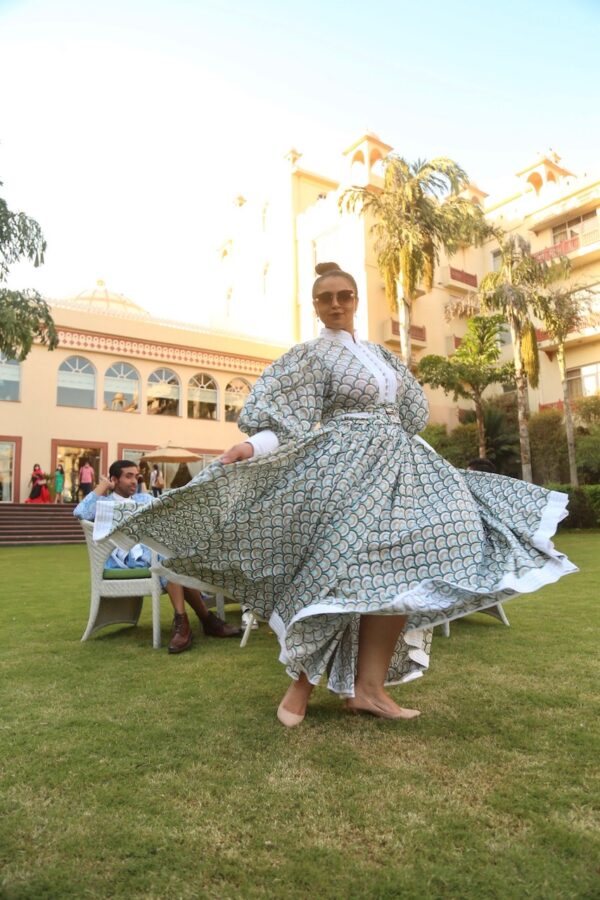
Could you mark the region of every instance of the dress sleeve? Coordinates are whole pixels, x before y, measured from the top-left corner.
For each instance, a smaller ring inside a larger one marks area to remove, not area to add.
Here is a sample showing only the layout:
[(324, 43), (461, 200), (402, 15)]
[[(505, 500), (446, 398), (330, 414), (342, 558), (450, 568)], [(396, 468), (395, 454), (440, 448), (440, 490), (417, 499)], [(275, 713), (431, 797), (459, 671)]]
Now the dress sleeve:
[(254, 385), (239, 417), (238, 426), (243, 433), (252, 436), (264, 430), (272, 431), (281, 443), (292, 440), (301, 440), (307, 437), (321, 418), (323, 399), (327, 384), (327, 373), (312, 343), (297, 345), (269, 366)]
[(396, 356), (385, 348), (382, 348), (386, 357), (392, 364), (400, 376), (404, 389), (399, 402), (399, 412), (403, 427), (409, 436), (414, 436), (426, 426), (429, 420), (429, 405), (423, 389), (408, 367)]

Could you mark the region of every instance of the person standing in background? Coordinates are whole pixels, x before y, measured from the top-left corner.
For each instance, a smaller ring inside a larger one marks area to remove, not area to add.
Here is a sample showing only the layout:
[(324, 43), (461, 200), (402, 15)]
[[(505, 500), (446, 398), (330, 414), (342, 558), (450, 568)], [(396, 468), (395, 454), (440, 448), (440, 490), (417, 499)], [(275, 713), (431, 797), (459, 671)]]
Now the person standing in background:
[(86, 457), (79, 471), (79, 488), (84, 498), (93, 490), (95, 483), (95, 473), (87, 458)]
[(154, 464), (150, 476), (150, 485), (152, 493), (155, 498), (161, 496), (164, 486), (164, 482), (162, 474), (157, 464)]
[(54, 499), (55, 504), (61, 504), (63, 501), (63, 494), (65, 479), (64, 469), (62, 464), (57, 464), (54, 477), (55, 498)]

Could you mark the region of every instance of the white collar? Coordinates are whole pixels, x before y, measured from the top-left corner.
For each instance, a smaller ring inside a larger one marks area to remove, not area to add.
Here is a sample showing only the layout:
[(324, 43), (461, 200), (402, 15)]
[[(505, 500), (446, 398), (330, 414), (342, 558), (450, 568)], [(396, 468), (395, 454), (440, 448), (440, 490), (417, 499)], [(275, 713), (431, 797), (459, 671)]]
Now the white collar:
[(319, 336), (339, 341), (346, 344), (355, 344), (359, 342), (358, 333), (355, 331), (353, 335), (345, 330), (336, 330), (323, 327), (320, 332)]

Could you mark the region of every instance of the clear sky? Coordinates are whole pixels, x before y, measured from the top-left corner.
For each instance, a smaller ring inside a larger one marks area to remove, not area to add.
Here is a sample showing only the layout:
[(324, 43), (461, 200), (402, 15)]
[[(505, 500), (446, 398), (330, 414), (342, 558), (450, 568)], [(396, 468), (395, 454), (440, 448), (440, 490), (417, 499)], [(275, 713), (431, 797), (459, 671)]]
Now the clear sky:
[(552, 147), (575, 172), (600, 172), (600, 0), (507, 0), (500, 4), (455, 0), (357, 2), (350, 0), (115, 0), (0, 0), (0, 177), (8, 204), (38, 218), (48, 240), (47, 264), (38, 271), (19, 268), (14, 279), (58, 298), (92, 287), (98, 277), (153, 312), (192, 321), (205, 322), (211, 295), (211, 273), (231, 198), (256, 189), (268, 168), (292, 146), (303, 152), (306, 165), (329, 168), (332, 160), (368, 127), (409, 159), (453, 156), (484, 190), (498, 189), (510, 175)]

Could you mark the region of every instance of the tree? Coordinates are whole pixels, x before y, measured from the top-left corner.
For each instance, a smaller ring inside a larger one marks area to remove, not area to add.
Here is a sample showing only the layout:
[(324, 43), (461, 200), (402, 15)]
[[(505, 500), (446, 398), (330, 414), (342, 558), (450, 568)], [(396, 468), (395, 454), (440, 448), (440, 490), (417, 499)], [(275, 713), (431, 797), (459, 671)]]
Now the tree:
[(26, 258), (37, 267), (43, 263), (46, 244), (39, 224), (33, 219), (20, 212), (16, 213), (9, 209), (5, 200), (0, 197), (0, 351), (6, 358), (24, 360), (30, 351), (33, 342), (36, 337), (51, 350), (58, 345), (58, 337), (48, 305), (36, 290), (10, 290), (2, 285), (7, 279), (11, 265)]
[(417, 294), (417, 287), (421, 281), (427, 290), (432, 289), (434, 269), (442, 249), (450, 256), (461, 247), (482, 241), (490, 232), (480, 207), (458, 194), (468, 185), (468, 178), (464, 170), (453, 160), (445, 158), (410, 163), (398, 155), (390, 154), (384, 162), (384, 185), (382, 190), (371, 186), (349, 188), (340, 198), (340, 207), (352, 212), (358, 210), (360, 214), (373, 217), (372, 231), (376, 238), (377, 263), (384, 281), (386, 295), (392, 312), (399, 315), (400, 327), (401, 355), (406, 365), (410, 364), (411, 349), (410, 340), (411, 308)]
[(547, 296), (542, 298), (539, 305), (538, 314), (548, 335), (556, 345), (557, 360), (562, 388), (565, 424), (568, 453), (570, 483), (574, 486), (578, 485), (578, 480), (572, 405), (569, 395), (566, 373), (565, 343), (570, 332), (578, 331), (595, 321), (589, 295), (577, 288), (560, 286), (555, 286), (549, 290)]
[(491, 316), (475, 316), (469, 320), (466, 333), (458, 349), (450, 358), (434, 355), (425, 356), (420, 362), (417, 370), (419, 379), (435, 388), (441, 388), (447, 395), (452, 393), (455, 402), (459, 397), (471, 400), (474, 405), (480, 458), (486, 458), (487, 454), (484, 422), (483, 393), (492, 383), (508, 384), (514, 381), (515, 375), (513, 363), (499, 364), (500, 353), (499, 342), (500, 335), (506, 329), (502, 315)]
[[(483, 414), (486, 445), (486, 458), (491, 461), (499, 474), (504, 474), (516, 477), (520, 470), (519, 459), (519, 442), (516, 415), (515, 411), (514, 421), (503, 404), (508, 395), (499, 395), (484, 403)], [(475, 421), (475, 411), (467, 411), (462, 418), (464, 424)]]
[(564, 278), (568, 270), (568, 264), (563, 260), (551, 265), (538, 260), (531, 254), (529, 243), (519, 235), (506, 236), (497, 230), (496, 235), (500, 246), (501, 262), (498, 270), (486, 274), (482, 280), (479, 293), (482, 309), (502, 314), (508, 323), (513, 344), (522, 471), (523, 480), (532, 481), (531, 453), (528, 429), (529, 409), (527, 390), (528, 379), (535, 388), (539, 366), (536, 337), (532, 317), (540, 308), (542, 300), (546, 297), (549, 286), (558, 279)]

